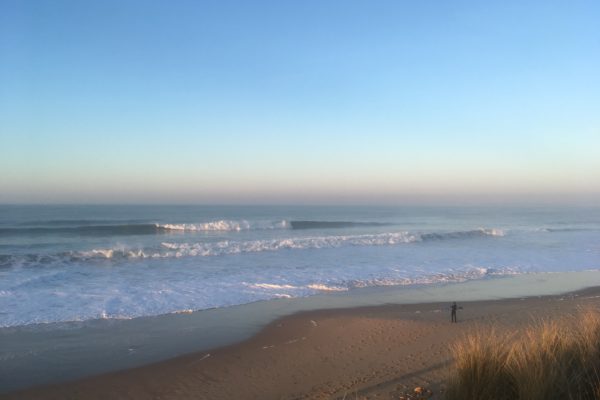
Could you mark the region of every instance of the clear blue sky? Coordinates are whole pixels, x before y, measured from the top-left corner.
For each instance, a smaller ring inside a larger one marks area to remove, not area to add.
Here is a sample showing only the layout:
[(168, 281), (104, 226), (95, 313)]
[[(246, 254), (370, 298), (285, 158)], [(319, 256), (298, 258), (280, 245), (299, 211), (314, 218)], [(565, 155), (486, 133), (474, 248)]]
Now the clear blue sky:
[(279, 203), (390, 203), (487, 201), (600, 202), (600, 1), (179, 1), (2, 1), (0, 7), (0, 202)]

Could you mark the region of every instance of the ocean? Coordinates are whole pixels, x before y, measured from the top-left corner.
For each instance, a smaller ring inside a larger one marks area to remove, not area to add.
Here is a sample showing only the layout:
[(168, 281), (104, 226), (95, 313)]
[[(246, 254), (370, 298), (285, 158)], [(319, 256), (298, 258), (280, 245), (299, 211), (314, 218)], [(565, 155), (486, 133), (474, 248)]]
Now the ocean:
[(33, 206), (1, 205), (0, 210), (0, 328), (43, 323), (105, 319), (126, 319), (223, 307), (279, 298), (295, 298), (372, 286), (413, 285), (435, 285), (538, 272), (562, 272), (600, 269), (600, 207), (431, 207), (267, 206)]

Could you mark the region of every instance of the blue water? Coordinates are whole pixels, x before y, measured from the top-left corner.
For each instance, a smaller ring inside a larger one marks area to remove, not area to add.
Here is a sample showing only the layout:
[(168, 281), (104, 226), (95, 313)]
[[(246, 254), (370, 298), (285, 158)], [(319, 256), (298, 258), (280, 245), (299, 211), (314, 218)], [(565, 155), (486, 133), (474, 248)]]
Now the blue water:
[(331, 291), (344, 291), (363, 286), (428, 284), (488, 278), (492, 276), (550, 271), (575, 271), (600, 268), (600, 208), (432, 207), (300, 207), (234, 206), (226, 207), (194, 206), (0, 206), (0, 326), (14, 326), (45, 322), (134, 317), (212, 308), (282, 297), (296, 297)]

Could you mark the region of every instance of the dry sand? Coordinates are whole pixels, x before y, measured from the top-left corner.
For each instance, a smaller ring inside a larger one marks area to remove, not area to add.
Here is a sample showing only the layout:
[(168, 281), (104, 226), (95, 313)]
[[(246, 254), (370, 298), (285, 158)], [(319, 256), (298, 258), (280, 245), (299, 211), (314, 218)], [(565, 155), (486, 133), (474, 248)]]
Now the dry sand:
[(413, 398), (414, 388), (420, 386), (432, 391), (431, 399), (442, 399), (445, 379), (452, 365), (450, 346), (470, 332), (493, 326), (498, 329), (519, 330), (538, 319), (550, 319), (574, 313), (580, 308), (600, 307), (600, 288), (592, 288), (565, 295), (462, 303), (458, 315), (459, 323), (450, 324), (449, 303), (395, 305), (305, 312), (280, 319), (272, 323), (254, 337), (241, 343), (205, 352), (197, 353), (134, 369), (101, 375), (70, 383), (42, 387), (0, 396), (4, 399), (281, 399), (386, 399)]

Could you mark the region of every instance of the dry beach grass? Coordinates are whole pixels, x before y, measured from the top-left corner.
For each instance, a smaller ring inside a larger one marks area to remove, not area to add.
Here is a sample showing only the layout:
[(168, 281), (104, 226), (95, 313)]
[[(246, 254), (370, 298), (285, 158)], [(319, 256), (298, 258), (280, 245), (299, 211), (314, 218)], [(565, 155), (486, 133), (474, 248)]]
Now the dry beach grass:
[(485, 399), (509, 400), (600, 399), (600, 315), (596, 310), (589, 309), (572, 316), (562, 316), (558, 319), (539, 322), (517, 333), (500, 333), (493, 331), (481, 331), (458, 342), (453, 349), (455, 374), (450, 378), (446, 400)]

